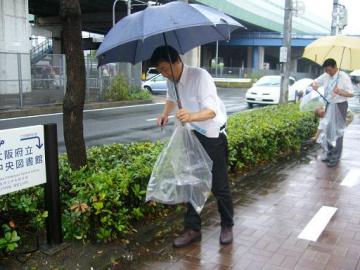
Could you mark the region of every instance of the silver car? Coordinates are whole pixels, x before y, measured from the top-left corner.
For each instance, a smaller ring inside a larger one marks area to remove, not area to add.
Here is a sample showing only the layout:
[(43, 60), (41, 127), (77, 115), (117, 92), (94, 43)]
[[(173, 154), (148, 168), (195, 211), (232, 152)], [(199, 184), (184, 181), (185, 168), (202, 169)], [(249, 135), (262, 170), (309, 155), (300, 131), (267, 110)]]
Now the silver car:
[(151, 93), (155, 94), (156, 93), (163, 94), (167, 92), (167, 82), (165, 77), (164, 77), (160, 74), (159, 74), (143, 82), (142, 83), (142, 87), (147, 90)]

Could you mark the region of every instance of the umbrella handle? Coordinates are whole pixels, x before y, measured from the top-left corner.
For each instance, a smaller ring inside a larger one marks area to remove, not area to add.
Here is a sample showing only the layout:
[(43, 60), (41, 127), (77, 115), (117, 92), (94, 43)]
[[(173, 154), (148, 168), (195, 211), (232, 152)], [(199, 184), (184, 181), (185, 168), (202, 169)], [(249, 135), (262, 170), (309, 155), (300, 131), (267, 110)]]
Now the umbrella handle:
[[(332, 93), (336, 87), (337, 87), (340, 73), (340, 68), (339, 68), (336, 80), (336, 83), (333, 89), (332, 88)], [(315, 90), (326, 102), (326, 110), (330, 102), (319, 92), (316, 90)], [(342, 62), (342, 58), (340, 64), (340, 66)], [(344, 51), (343, 52), (344, 54)]]

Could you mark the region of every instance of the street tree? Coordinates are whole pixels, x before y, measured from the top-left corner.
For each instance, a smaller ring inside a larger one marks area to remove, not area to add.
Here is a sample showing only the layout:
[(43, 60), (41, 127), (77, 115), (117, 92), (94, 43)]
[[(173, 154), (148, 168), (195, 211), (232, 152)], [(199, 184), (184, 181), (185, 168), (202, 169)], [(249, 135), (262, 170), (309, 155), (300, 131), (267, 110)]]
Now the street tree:
[(82, 48), (82, 36), (81, 13), (81, 9), (79, 0), (60, 0), (60, 10), (59, 10), (63, 28), (63, 41), (67, 70), (66, 69), (67, 78), (66, 91), (63, 103), (63, 123), (65, 144), (69, 162), (72, 169), (77, 170), (82, 166), (86, 165), (87, 161), (86, 150), (83, 131), (83, 113), (85, 98), (85, 92), (86, 84), (85, 71), (84, 56)]

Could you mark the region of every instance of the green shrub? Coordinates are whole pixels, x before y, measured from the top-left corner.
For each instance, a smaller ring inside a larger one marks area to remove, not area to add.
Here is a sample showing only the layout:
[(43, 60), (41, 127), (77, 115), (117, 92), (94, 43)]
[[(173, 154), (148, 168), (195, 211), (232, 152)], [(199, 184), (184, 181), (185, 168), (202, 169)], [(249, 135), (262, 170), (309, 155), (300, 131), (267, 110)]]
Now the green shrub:
[(88, 150), (88, 166), (77, 172), (72, 172), (66, 162), (66, 158), (62, 156), (61, 182), (66, 183), (63, 188), (68, 187), (68, 191), (64, 190), (63, 195), (64, 209), (66, 209), (63, 215), (65, 238), (69, 239), (74, 238), (85, 238), (89, 236), (94, 236), (98, 239), (109, 240), (116, 237), (120, 234), (130, 232), (131, 225), (138, 220), (155, 212), (156, 204), (149, 204), (144, 202), (147, 184), (154, 163), (163, 146), (161, 143), (157, 143), (143, 142), (144, 143), (116, 144), (98, 147), (93, 147)]
[(117, 76), (113, 78), (112, 77), (111, 83), (108, 89), (106, 89), (105, 94), (105, 98), (109, 100), (119, 101), (123, 100), (127, 100), (129, 97), (129, 85), (125, 77), (121, 74)]
[(243, 88), (247, 89), (251, 87), (252, 87), (253, 83), (251, 82), (215, 82), (215, 83), (217, 87), (228, 88)]
[(229, 118), (228, 125), (229, 155), (230, 166), (234, 170), (239, 170), (248, 169), (256, 165), (273, 159), (279, 156), (287, 154), (299, 150), (302, 141), (310, 137), (316, 130), (317, 126), (317, 122), (312, 113), (303, 113), (299, 111), (297, 103), (292, 105), (270, 106), (260, 109), (248, 111), (234, 115)]
[[(91, 238), (105, 241), (124, 236), (132, 231), (134, 225), (141, 220), (151, 221), (168, 214), (171, 208), (160, 204), (144, 202), (146, 188), (148, 180), (157, 157), (163, 147), (163, 143), (139, 142), (127, 144), (114, 144), (88, 148), (88, 166), (78, 171), (71, 171), (65, 155), (60, 157), (60, 178), (63, 230), (66, 239), (82, 239)], [(298, 105), (294, 105), (274, 106), (239, 113), (229, 117), (228, 126), (229, 152), (230, 167), (234, 170), (244, 170), (299, 150), (300, 142), (312, 136), (318, 124), (311, 113), (303, 113), (298, 110)], [(42, 229), (47, 214), (44, 210), (43, 203), (43, 190), (40, 186), (0, 197), (0, 224), (17, 224), (35, 227)], [(0, 250), (9, 251), (14, 248), (19, 240), (16, 234), (10, 240), (8, 226), (5, 233), (0, 234)]]
[(11, 228), (7, 224), (3, 224), (2, 227), (2, 236), (0, 232), (0, 254), (4, 252), (6, 253), (10, 252), (14, 250), (18, 247), (18, 242), (20, 241), (20, 237), (17, 234), (16, 230), (15, 230)]
[(141, 87), (134, 85), (129, 84), (126, 79), (123, 75), (118, 75), (111, 80), (111, 84), (110, 85), (105, 91), (105, 99), (108, 100), (114, 101), (135, 100), (142, 100), (149, 99), (151, 98), (151, 94), (146, 91), (144, 91)]

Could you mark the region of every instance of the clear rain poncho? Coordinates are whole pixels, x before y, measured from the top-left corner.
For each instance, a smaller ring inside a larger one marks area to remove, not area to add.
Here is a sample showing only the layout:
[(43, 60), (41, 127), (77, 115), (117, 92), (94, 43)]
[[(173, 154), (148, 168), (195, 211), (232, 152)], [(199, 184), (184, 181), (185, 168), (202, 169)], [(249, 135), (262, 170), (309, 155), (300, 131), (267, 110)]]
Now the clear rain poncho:
[(195, 135), (187, 125), (183, 126), (179, 124), (176, 127), (168, 143), (159, 156), (154, 166), (147, 189), (146, 197), (146, 201), (151, 200), (166, 204), (175, 204), (187, 202), (191, 203), (195, 210), (200, 213), (204, 206), (206, 201), (210, 194), (212, 185), (212, 161)]
[(342, 114), (336, 103), (329, 103), (326, 110), (325, 117), (320, 120), (320, 125), (319, 127), (322, 131), (320, 136), (317, 142), (321, 143), (324, 149), (328, 150), (329, 145), (336, 148), (336, 143), (337, 139), (343, 136), (346, 126), (346, 118)]

